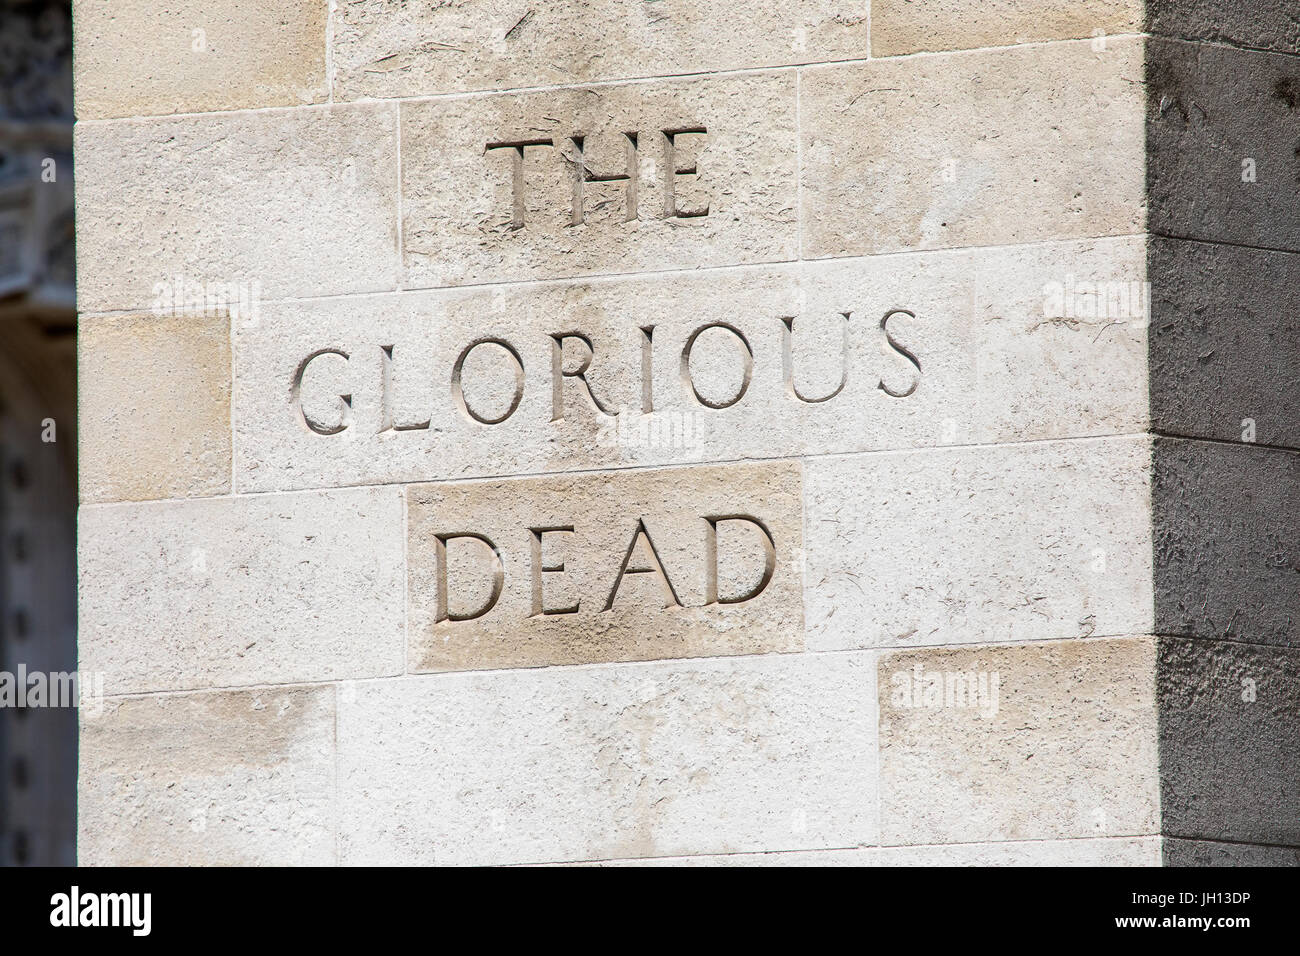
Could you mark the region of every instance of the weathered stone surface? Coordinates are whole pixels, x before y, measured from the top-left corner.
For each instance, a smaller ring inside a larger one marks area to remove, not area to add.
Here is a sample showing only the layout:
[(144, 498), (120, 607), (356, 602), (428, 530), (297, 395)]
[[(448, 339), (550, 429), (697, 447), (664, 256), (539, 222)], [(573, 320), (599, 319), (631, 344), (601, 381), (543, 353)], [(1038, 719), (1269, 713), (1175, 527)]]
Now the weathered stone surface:
[(1300, 64), (1295, 57), (1154, 39), (1148, 45), (1147, 77), (1149, 229), (1158, 234), (1300, 251), (1300, 182), (1296, 177), (1295, 132), (1300, 116)]
[(1300, 544), (1295, 533), (1300, 502), (1300, 455), (1293, 451), (1177, 439), (1156, 439), (1152, 475), (1152, 522), (1155, 529), (1154, 582), (1157, 632), (1162, 634), (1288, 646), (1297, 644), (1296, 623), (1300, 616), (1300, 595), (1295, 587), (1296, 569), (1300, 567)]
[(1150, 512), (1150, 440), (1138, 437), (815, 459), (805, 465), (806, 550), (805, 601), (809, 649), (982, 643), (1132, 634), (1150, 631), (1153, 618)]
[(1086, 42), (809, 68), (801, 79), (803, 255), (812, 257), (1138, 233), (1144, 221), (1144, 151), (1141, 42), (1114, 38), (1098, 53)]
[(79, 522), (80, 667), (105, 674), (105, 692), (111, 694), (388, 675), (402, 672), (404, 591), (401, 498), (398, 489), (348, 489), (309, 494), (194, 500), (185, 502), (83, 506)]
[[(1144, 430), (1147, 418), (1144, 243), (1128, 238), (703, 273), (267, 305), (255, 328), (236, 327), (236, 481), (239, 491), (517, 474), (1111, 434)], [(474, 347), (463, 362), (459, 400), (452, 381), (458, 359), (476, 340), (508, 342)], [(517, 362), (524, 367), (518, 408), (499, 424), (484, 423), (506, 414), (516, 393)], [(694, 340), (685, 374), (681, 357), (696, 331), (718, 323)], [(1126, 295), (1093, 295), (1112, 286)]]
[(76, 130), (77, 192), (77, 291), (83, 312), (151, 308), (167, 282), (245, 284), (254, 299), (395, 289), (397, 211), (396, 106), (358, 105), (107, 123), (80, 123)]
[(444, 675), (342, 685), (339, 694), (339, 759), (340, 853), (343, 863), (526, 863), (853, 845), (875, 841), (875, 710), (872, 657), (861, 655), (764, 656), (688, 662)]
[(1162, 860), (1164, 866), (1227, 866), (1232, 867), (1255, 866), (1300, 866), (1300, 848), (1165, 838), (1163, 842)]
[(454, 4), (399, 5), (383, 0), (363, 0), (339, 5), (334, 28), (334, 90), (336, 99), (425, 95), (467, 90), (499, 89), (737, 69), (866, 57), (868, 46), (868, 1), (816, 0), (795, 4), (737, 0), (725, 4), (665, 2), (629, 4), (620, 0), (596, 0), (579, 4), (531, 4), (517, 0), (471, 0)]
[(142, 314), (121, 316), (86, 316), (80, 321), (78, 341), (79, 383), (79, 477), (83, 502), (181, 497), (228, 493), (231, 489), (231, 447), (230, 414), (231, 366), (229, 320), (224, 316), (177, 317)]
[(597, 861), (599, 866), (736, 866), (883, 867), (945, 866), (1157, 866), (1161, 863), (1161, 842), (1159, 837), (1053, 840), (894, 847), (866, 847), (809, 851), (796, 851), (646, 859)]
[(1149, 280), (1153, 297), (1149, 347), (1150, 406), (1153, 430), (1169, 434), (1300, 448), (1300, 319), (1292, 306), (1293, 291), (1300, 283), (1300, 255), (1192, 241), (1151, 239), (1149, 255)]
[[(401, 105), (404, 263), (408, 288), (788, 260), (797, 255), (795, 76), (787, 73), (661, 81), (617, 86), (407, 102)], [(576, 183), (585, 175), (580, 197), (575, 197)], [(600, 177), (632, 176), (602, 183)]]
[(1156, 650), (1154, 639), (1097, 639), (959, 649), (940, 648), (884, 654), (879, 661), (881, 827), (885, 844), (914, 844), (1155, 834), (1159, 829), (1155, 691)]
[(1025, 42), (1096, 37), (1100, 41), (1105, 35), (1142, 32), (1143, 0), (959, 0), (871, 0), (871, 55), (879, 57), (918, 52), (1005, 46)]
[(162, 5), (146, 0), (74, 0), (76, 113), (80, 119), (295, 105), (324, 102), (328, 93), (325, 76), (327, 0), (182, 0)]
[(1148, 29), (1152, 33), (1289, 53), (1300, 53), (1300, 11), (1291, 0), (1253, 0), (1249, 3), (1242, 3), (1237, 0), (1146, 0)]
[[(1275, 648), (1223, 641), (1161, 639), (1158, 693), (1160, 712), (1161, 802), (1165, 833), (1172, 836), (1300, 847), (1300, 796), (1295, 783), (1300, 774), (1300, 737), (1296, 732), (1300, 701), (1300, 648)], [(1252, 590), (1256, 595), (1273, 593), (1257, 583)]]
[(334, 687), (274, 689), (109, 700), (99, 716), (82, 715), (80, 746), (78, 864), (83, 865), (320, 865), (334, 862)]
[(800, 570), (802, 507), (799, 463), (782, 463), (671, 469), (407, 487), (408, 525), (410, 670), (436, 671), (712, 656), (800, 650), (803, 646), (802, 583)]

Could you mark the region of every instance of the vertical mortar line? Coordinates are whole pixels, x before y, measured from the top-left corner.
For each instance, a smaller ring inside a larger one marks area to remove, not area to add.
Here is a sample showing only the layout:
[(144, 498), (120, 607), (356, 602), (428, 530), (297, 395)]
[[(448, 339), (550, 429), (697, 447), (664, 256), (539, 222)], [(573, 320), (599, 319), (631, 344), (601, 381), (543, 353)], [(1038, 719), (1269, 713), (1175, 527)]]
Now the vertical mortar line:
[(230, 441), (230, 495), (237, 495), (236, 479), (237, 469), (236, 426), (236, 374), (237, 364), (236, 357), (237, 341), (235, 317), (232, 313), (228, 318), (228, 341), (230, 368), (228, 380), (230, 389), (228, 400), (229, 404), (228, 413)]
[(333, 804), (331, 812), (331, 818), (333, 826), (334, 865), (337, 868), (340, 864), (339, 843), (341, 826), (339, 811), (339, 731), (339, 714), (340, 698), (338, 681), (331, 684), (333, 692), (333, 752), (332, 756), (333, 764)]
[(873, 26), (872, 19), (872, 4), (871, 0), (863, 0), (866, 4), (867, 34), (867, 44), (866, 59), (869, 60), (873, 58), (872, 53)]
[(402, 540), (402, 595), (403, 607), (402, 648), (403, 664), (402, 671), (403, 675), (409, 675), (410, 671), (409, 662), (409, 647), (410, 643), (409, 626), (409, 596), (410, 592), (408, 542), (408, 485), (403, 485), (400, 491), (402, 514), (401, 528)]
[(403, 189), (401, 148), (402, 144), (401, 103), (395, 101), (394, 106), (396, 118), (396, 216), (397, 220), (396, 231), (396, 290), (401, 291), (404, 285), (403, 226)]

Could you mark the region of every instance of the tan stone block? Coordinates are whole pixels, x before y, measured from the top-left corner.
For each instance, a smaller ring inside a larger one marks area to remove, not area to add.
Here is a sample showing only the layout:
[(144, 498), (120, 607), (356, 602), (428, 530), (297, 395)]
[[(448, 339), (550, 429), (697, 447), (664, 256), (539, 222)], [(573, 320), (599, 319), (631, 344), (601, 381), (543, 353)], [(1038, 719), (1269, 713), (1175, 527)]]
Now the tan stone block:
[(941, 648), (884, 654), (878, 664), (882, 833), (887, 845), (1157, 834), (1160, 810), (1155, 697), (1156, 650), (1153, 638), (1080, 640), (960, 649)]
[(408, 487), (408, 526), (410, 669), (421, 672), (798, 651), (803, 643), (801, 578), (796, 558), (802, 543), (800, 473), (798, 464), (752, 464)]
[(1145, 147), (1142, 44), (1138, 40), (1113, 40), (1099, 53), (1083, 42), (808, 68), (801, 79), (803, 254), (811, 258), (916, 249), (999, 244), (1059, 238), (1135, 234), (1144, 227)]
[(797, 255), (795, 77), (791, 74), (758, 74), (402, 103), (403, 252), (409, 288), (786, 260)]
[(923, 0), (872, 0), (871, 21), (872, 56), (881, 57), (918, 52), (992, 47), (1037, 41), (1085, 38), (1142, 31), (1144, 0)]
[(178, 317), (141, 314), (121, 316), (84, 316), (78, 329), (79, 475), (83, 502), (185, 497), (229, 493), (231, 485), (231, 441), (230, 418), (231, 358), (228, 317)]
[(468, 0), (454, 4), (396, 4), (382, 0), (340, 3), (334, 26), (334, 87), (336, 99), (427, 95), (459, 91), (580, 83), (596, 80), (671, 75), (865, 57), (868, 51), (868, 0), (806, 0), (797, 4), (742, 0), (720, 3), (627, 3), (620, 0), (594, 0), (580, 4), (532, 4), (516, 0)]
[(181, 0), (163, 5), (147, 0), (74, 0), (76, 113), (80, 119), (282, 106), (324, 102), (328, 93), (325, 74), (328, 0)]
[(83, 312), (153, 308), (170, 283), (188, 288), (234, 285), (246, 290), (250, 305), (262, 299), (384, 290), (396, 288), (397, 175), (396, 106), (374, 104), (117, 122), (79, 123), (76, 129), (77, 299)]
[(81, 667), (104, 674), (106, 693), (113, 694), (384, 676), (402, 672), (404, 652), (402, 507), (400, 490), (360, 488), (298, 494), (83, 506), (79, 516), (79, 650)]
[(277, 689), (108, 700), (100, 713), (82, 711), (78, 814), (78, 861), (80, 865), (323, 865), (334, 861), (334, 687), (306, 689)]
[[(981, 250), (949, 251), (786, 266), (271, 304), (255, 328), (237, 328), (235, 424), (239, 491), (478, 477), (1129, 433), (1145, 430), (1148, 412), (1146, 327), (1141, 304), (1146, 245), (1139, 237)], [(1072, 294), (1070, 282), (1136, 290), (1127, 310), (1097, 309), (1096, 295)], [(474, 419), (461, 404), (492, 420), (510, 411), (519, 364), (524, 368), (516, 410), (497, 425)], [(465, 349), (459, 400), (451, 379)]]

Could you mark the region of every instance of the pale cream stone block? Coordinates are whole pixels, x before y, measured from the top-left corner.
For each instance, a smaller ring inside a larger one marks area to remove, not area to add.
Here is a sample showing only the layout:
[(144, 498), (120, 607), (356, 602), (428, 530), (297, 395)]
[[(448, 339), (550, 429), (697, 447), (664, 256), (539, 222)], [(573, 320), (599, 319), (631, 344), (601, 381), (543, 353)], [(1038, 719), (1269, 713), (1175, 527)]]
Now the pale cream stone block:
[(343, 863), (471, 864), (526, 863), (792, 848), (838, 847), (875, 841), (875, 713), (873, 659), (865, 655), (777, 655), (701, 661), (445, 675), (342, 685), (339, 692), (339, 758), (340, 854)]
[(323, 102), (328, 94), (325, 72), (328, 0), (183, 0), (162, 4), (149, 0), (74, 0), (76, 113), (80, 119), (296, 105)]
[(800, 572), (802, 508), (799, 463), (771, 463), (414, 486), (407, 488), (410, 633), (410, 670), (439, 671), (796, 651), (803, 648), (802, 583)]
[(1142, 43), (1116, 38), (1098, 53), (1087, 41), (809, 68), (801, 72), (803, 254), (810, 258), (960, 246), (981, 246), (1061, 238), (1134, 234), (1144, 229), (1145, 147)]
[(402, 103), (403, 254), (408, 288), (788, 260), (797, 257), (795, 75), (787, 73), (659, 81), (624, 85), (406, 102)]
[(917, 52), (1003, 46), (1035, 41), (1088, 38), (1104, 41), (1108, 35), (1142, 32), (1144, 0), (922, 0), (872, 0), (871, 21), (872, 56), (883, 57)]
[(120, 316), (82, 316), (78, 329), (79, 477), (83, 502), (184, 497), (228, 493), (231, 485), (231, 445), (230, 422), (231, 361), (229, 323), (227, 316), (124, 315)]
[(963, 644), (1133, 634), (1151, 630), (1154, 612), (1149, 438), (1135, 437), (813, 459), (805, 465), (805, 608), (810, 648)]
[(883, 841), (891, 845), (1157, 834), (1161, 825), (1155, 696), (1156, 650), (1154, 638), (1081, 640), (959, 649), (931, 649), (884, 654), (879, 662), (881, 812)]
[(1140, 432), (1147, 424), (1145, 243), (1131, 238), (687, 274), (268, 305), (257, 327), (236, 329), (235, 426), (239, 491), (581, 470)]
[(320, 687), (154, 696), (105, 701), (98, 712), (82, 707), (78, 813), (78, 863), (83, 866), (324, 865), (334, 863), (334, 687)]
[(866, 57), (868, 45), (868, 0), (805, 0), (799, 3), (771, 3), (764, 0), (731, 0), (727, 3), (683, 2), (626, 3), (621, 0), (539, 4), (513, 0), (470, 0), (453, 4), (396, 4), (376, 0), (339, 4), (334, 23), (334, 89), (336, 99), (429, 95), (446, 92), (579, 83), (599, 80), (705, 72)]
[(390, 675), (402, 671), (404, 586), (402, 501), (399, 489), (343, 489), (318, 493), (82, 507), (79, 523), (80, 667), (104, 674), (107, 694)]
[(78, 302), (83, 312), (153, 308), (171, 295), (168, 284), (217, 292), (232, 285), (247, 294), (251, 321), (256, 321), (255, 302), (287, 296), (336, 294), (396, 288), (397, 122), (395, 105), (360, 105), (118, 122), (80, 123), (76, 131)]

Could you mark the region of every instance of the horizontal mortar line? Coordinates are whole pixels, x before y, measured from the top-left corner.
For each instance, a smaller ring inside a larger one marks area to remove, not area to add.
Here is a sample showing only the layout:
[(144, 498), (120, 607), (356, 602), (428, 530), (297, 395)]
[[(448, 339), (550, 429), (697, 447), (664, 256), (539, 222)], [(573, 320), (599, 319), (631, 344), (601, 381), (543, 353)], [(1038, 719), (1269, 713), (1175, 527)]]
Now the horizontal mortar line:
[(1240, 52), (1254, 53), (1292, 58), (1300, 58), (1300, 51), (1291, 51), (1256, 47), (1220, 39), (1193, 38), (1156, 33), (1144, 33), (1145, 37), (1152, 40), (1198, 47), (1205, 47)]
[[(77, 119), (78, 124), (97, 125), (123, 122), (233, 116), (237, 115), (371, 106), (387, 104), (467, 100), (506, 95), (579, 91), (628, 85), (645, 85), (664, 81), (740, 77), (758, 75), (783, 74), (799, 70), (895, 62), (930, 57), (948, 57), (1023, 49), (1092, 43), (1095, 38), (1090, 36), (1039, 40), (1019, 43), (945, 50), (921, 51), (885, 56), (846, 57), (837, 59), (813, 60), (727, 69), (605, 78), (583, 81), (490, 89), (453, 91), (303, 104), (294, 104), (205, 111), (131, 115)], [(1140, 32), (1106, 34), (1106, 41), (1147, 38), (1151, 35)]]
[[(389, 289), (260, 299), (262, 305), (303, 304), (351, 299), (361, 300), (385, 296), (408, 297), (435, 294), (448, 295), (464, 290), (476, 291), (497, 288), (522, 289), (536, 287), (569, 286), (580, 283), (617, 283), (631, 280), (720, 274), (729, 272), (752, 273), (803, 265), (826, 268), (829, 264), (846, 264), (877, 262), (898, 258), (922, 256), (958, 256), (964, 254), (1076, 244), (1149, 238), (1149, 233), (1138, 232), (1040, 239), (1018, 242), (897, 250), (868, 254), (847, 254), (798, 259), (777, 259), (754, 263), (738, 263), (628, 272), (582, 274), (532, 279), (486, 281), (449, 285), (393, 288)], [(80, 310), (81, 317), (88, 318), (151, 313), (151, 305), (134, 307)]]
[(1300, 255), (1300, 249), (1288, 249), (1224, 239), (1212, 239), (1201, 237), (1180, 235), (1164, 232), (1148, 231), (1148, 237), (1212, 246), (1222, 246), (1289, 255)]
[(616, 464), (560, 471), (530, 472), (515, 472), (485, 475), (403, 479), (377, 482), (362, 482), (290, 489), (234, 491), (227, 494), (173, 498), (106, 501), (79, 501), (79, 508), (104, 509), (140, 505), (159, 505), (234, 500), (281, 495), (303, 495), (362, 489), (397, 489), (414, 485), (442, 485), (450, 483), (474, 483), (533, 478), (561, 478), (579, 475), (621, 474), (656, 470), (693, 469), (705, 466), (738, 466), (750, 463), (775, 463), (908, 454), (938, 454), (952, 451), (1009, 448), (1062, 443), (1096, 443), (1153, 437), (1148, 430), (1127, 432), (1025, 439), (1016, 441), (894, 447), (842, 452), (812, 452), (795, 454), (656, 463)]
[(1158, 640), (1167, 641), (1177, 640), (1185, 643), (1204, 644), (1229, 644), (1234, 646), (1285, 652), (1300, 651), (1300, 644), (1279, 644), (1257, 639), (1243, 639), (1235, 637), (1197, 633), (1184, 633), (1168, 632), (1154, 629), (1144, 634)]
[(1288, 453), (1300, 453), (1300, 446), (1282, 444), (1266, 442), (1248, 442), (1243, 440), (1185, 434), (1155, 429), (1150, 429), (1149, 434), (1153, 437), (1162, 439), (1228, 446), (1245, 450), (1252, 449), (1258, 449)]
[(797, 651), (772, 651), (744, 654), (727, 654), (690, 657), (562, 663), (447, 671), (411, 672), (398, 671), (387, 675), (336, 678), (276, 683), (210, 686), (179, 689), (158, 689), (105, 694), (103, 700), (115, 701), (204, 694), (304, 690), (333, 687), (348, 683), (365, 684), (443, 680), (474, 677), (501, 677), (518, 674), (533, 675), (556, 672), (607, 671), (634, 668), (646, 669), (661, 665), (690, 665), (695, 663), (729, 661), (754, 662), (856, 655), (881, 657), (887, 654), (923, 650), (970, 651), (982, 648), (1031, 647), (1066, 643), (1132, 640), (1152, 637), (1147, 630), (1112, 634), (1034, 639), (1007, 639), (973, 643), (846, 648), (808, 649)]
[(1135, 834), (1101, 834), (1093, 836), (1031, 837), (940, 843), (899, 844), (885, 843), (868, 843), (829, 847), (815, 847), (774, 850), (724, 851), (711, 852), (705, 851), (634, 857), (611, 857), (580, 859), (552, 860), (534, 863), (521, 863), (503, 864), (509, 867), (528, 867), (573, 864), (572, 865), (682, 859), (698, 859), (710, 857), (759, 857), (798, 854), (830, 853), (865, 850), (869, 851), (903, 849), (947, 849), (957, 847), (1003, 846), (1021, 844), (1038, 844), (1073, 843), (1161, 838), (1160, 833), (1139, 833)]

